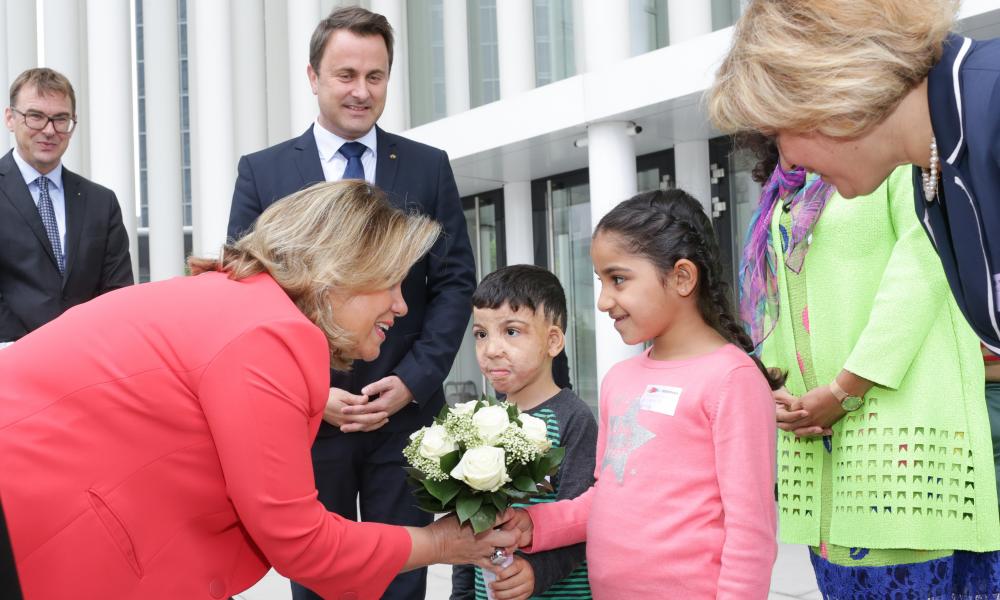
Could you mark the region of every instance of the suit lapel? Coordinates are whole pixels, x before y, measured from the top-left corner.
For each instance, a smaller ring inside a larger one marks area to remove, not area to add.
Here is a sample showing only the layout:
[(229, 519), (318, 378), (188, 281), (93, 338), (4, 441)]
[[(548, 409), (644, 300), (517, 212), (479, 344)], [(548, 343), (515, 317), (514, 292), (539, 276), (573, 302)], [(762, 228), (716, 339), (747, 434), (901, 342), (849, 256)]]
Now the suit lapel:
[(302, 183), (299, 190), (315, 183), (325, 181), (325, 177), (319, 157), (318, 150), (313, 132), (312, 125), (297, 139), (293, 147), (296, 151), (293, 157), (294, 162)]
[(400, 158), (398, 152), (395, 137), (376, 126), (377, 154), (375, 184), (388, 194), (393, 191)]
[(12, 155), (13, 149), (0, 160), (0, 192), (15, 208), (32, 231), (51, 260), (53, 265), (57, 265), (56, 259), (36, 205)]
[(87, 196), (83, 191), (81, 184), (81, 177), (69, 171), (63, 166), (63, 188), (65, 201), (66, 221), (66, 246), (64, 250), (66, 257), (66, 268), (64, 280), (64, 285), (68, 279), (76, 259), (87, 213), (86, 207), (87, 203)]

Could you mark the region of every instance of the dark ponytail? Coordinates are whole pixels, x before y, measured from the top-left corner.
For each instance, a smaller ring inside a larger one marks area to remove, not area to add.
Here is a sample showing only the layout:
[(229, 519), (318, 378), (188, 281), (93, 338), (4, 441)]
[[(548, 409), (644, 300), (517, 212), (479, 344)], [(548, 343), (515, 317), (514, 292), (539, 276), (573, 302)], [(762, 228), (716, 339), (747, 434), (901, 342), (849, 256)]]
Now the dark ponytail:
[[(604, 216), (595, 229), (594, 236), (602, 232), (613, 233), (627, 251), (651, 261), (662, 274), (670, 273), (679, 259), (688, 259), (698, 267), (699, 273), (697, 304), (703, 319), (725, 339), (750, 353), (754, 350), (751, 339), (735, 315), (730, 297), (730, 287), (723, 277), (718, 245), (711, 223), (698, 201), (684, 191), (675, 190), (642, 193), (621, 203)], [(751, 355), (772, 388), (777, 389), (784, 385), (785, 374), (765, 368), (757, 357)]]

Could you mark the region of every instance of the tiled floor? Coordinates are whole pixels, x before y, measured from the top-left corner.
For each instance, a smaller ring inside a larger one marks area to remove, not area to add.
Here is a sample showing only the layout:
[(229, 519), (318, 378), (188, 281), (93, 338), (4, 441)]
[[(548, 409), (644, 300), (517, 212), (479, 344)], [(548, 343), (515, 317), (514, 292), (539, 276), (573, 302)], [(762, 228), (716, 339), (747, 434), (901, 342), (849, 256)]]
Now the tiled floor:
[[(807, 554), (808, 550), (803, 546), (780, 545), (778, 556), (772, 576), (771, 591), (768, 600), (820, 600), (821, 596), (817, 590), (811, 566)], [(290, 594), (287, 580), (272, 570), (264, 579), (251, 589), (236, 597), (243, 600), (290, 600)], [(450, 566), (434, 566), (430, 570), (426, 600), (447, 600), (450, 592)]]

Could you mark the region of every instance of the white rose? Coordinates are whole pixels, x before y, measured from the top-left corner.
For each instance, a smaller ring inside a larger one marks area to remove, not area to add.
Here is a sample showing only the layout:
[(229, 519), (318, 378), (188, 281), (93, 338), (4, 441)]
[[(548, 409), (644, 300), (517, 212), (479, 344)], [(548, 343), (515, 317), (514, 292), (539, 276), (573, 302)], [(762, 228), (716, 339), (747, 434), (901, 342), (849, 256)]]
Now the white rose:
[(475, 400), (467, 402), (455, 404), (451, 409), (452, 413), (459, 415), (471, 414), (475, 409), (475, 407), (478, 401)]
[(510, 480), (505, 467), (505, 454), (503, 449), (489, 446), (483, 446), (467, 450), (450, 474), (454, 478), (461, 480), (474, 489), (493, 492), (497, 490)]
[(525, 413), (518, 416), (522, 424), (521, 429), (525, 435), (541, 452), (545, 452), (551, 447), (551, 443), (547, 435), (547, 425), (545, 421)]
[(456, 443), (447, 432), (443, 426), (435, 424), (426, 428), (418, 450), (419, 454), (425, 458), (432, 459), (437, 459), (459, 448)]
[(494, 444), (510, 423), (506, 408), (499, 406), (486, 406), (474, 414), (472, 418), (473, 423), (476, 427), (479, 434), (488, 444)]

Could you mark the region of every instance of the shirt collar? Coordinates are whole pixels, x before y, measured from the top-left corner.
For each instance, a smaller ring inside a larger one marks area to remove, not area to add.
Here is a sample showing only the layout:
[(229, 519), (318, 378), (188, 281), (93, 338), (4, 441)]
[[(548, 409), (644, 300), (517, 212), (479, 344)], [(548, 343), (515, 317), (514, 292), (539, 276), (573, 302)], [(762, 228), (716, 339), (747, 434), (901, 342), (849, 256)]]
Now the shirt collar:
[(314, 125), (313, 130), (321, 162), (327, 162), (333, 158), (338, 152), (342, 145), (350, 141), (355, 141), (361, 143), (374, 154), (376, 153), (376, 145), (377, 141), (376, 130), (374, 126), (363, 136), (355, 140), (348, 140), (343, 138), (324, 128), (317, 119)]
[[(36, 179), (43, 175), (23, 159), (19, 153), (19, 149), (15, 148), (13, 153), (13, 157), (27, 186), (34, 183)], [(58, 189), (62, 189), (62, 173), (63, 167), (61, 162), (51, 171), (45, 175), (49, 180), (50, 184)]]

